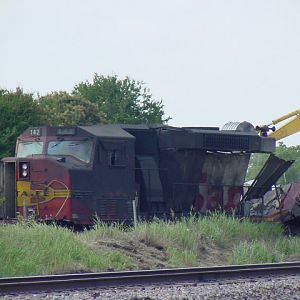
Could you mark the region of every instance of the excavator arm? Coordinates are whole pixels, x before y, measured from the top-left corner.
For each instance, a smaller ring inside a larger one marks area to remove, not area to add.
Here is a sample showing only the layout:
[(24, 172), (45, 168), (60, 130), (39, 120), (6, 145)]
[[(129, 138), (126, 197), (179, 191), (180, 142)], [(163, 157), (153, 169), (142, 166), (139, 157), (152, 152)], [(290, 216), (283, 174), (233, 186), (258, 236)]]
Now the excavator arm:
[[(256, 126), (256, 130), (258, 131), (261, 136), (266, 136), (275, 138), (277, 141), (296, 133), (300, 131), (300, 109), (299, 109), (282, 116), (276, 119), (272, 120), (272, 122), (268, 124), (259, 126)], [(277, 129), (273, 126), (285, 120), (289, 120), (286, 123)]]

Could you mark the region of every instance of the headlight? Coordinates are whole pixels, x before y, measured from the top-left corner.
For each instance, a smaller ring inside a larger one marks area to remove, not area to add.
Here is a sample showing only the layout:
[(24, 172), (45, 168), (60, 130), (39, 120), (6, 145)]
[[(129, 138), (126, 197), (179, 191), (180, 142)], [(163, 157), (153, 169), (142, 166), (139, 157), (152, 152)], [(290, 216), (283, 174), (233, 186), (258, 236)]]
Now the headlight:
[(30, 168), (30, 163), (28, 162), (20, 162), (19, 165), (19, 174), (20, 178), (26, 179), (29, 178)]

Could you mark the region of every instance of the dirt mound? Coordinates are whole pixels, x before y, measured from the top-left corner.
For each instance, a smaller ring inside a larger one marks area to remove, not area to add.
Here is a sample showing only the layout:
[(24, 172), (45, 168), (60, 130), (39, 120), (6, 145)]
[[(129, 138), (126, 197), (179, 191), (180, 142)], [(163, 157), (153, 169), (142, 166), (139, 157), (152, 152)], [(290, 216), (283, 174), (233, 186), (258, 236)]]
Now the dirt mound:
[[(94, 241), (91, 246), (95, 249), (107, 251), (116, 250), (131, 258), (135, 264), (135, 269), (144, 269), (169, 268), (174, 266), (168, 262), (168, 257), (165, 248), (161, 245), (145, 243), (145, 241), (135, 240), (125, 240), (102, 237), (101, 240)], [(231, 251), (228, 249), (220, 248), (214, 244), (204, 243), (198, 248), (199, 266), (222, 265), (227, 261)]]
[(103, 238), (100, 240), (98, 240), (93, 243), (93, 247), (103, 250), (117, 250), (126, 255), (132, 258), (136, 265), (136, 269), (149, 269), (164, 268), (171, 267), (167, 261), (167, 256), (165, 252), (163, 247), (157, 246), (148, 245), (144, 243), (139, 241), (129, 240), (119, 240), (108, 238)]
[(223, 265), (227, 262), (230, 255), (231, 252), (232, 254), (232, 249), (221, 247), (216, 245), (212, 243), (207, 242), (198, 247), (199, 266), (208, 266)]

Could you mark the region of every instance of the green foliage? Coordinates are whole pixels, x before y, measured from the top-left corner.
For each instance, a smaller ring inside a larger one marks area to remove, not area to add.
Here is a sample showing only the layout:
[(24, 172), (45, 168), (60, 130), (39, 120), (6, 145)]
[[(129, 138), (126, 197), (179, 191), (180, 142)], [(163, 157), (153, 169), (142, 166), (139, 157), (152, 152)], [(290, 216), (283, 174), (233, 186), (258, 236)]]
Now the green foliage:
[(4, 157), (10, 156), (14, 156), (14, 152), (15, 148), (16, 140), (20, 133), (30, 126), (37, 126), (41, 124), (41, 115), (40, 110), (38, 104), (34, 99), (32, 94), (28, 94), (23, 92), (22, 88), (17, 88), (16, 91), (0, 90), (0, 132), (1, 136), (0, 141), (0, 159)]
[(122, 225), (124, 224), (117, 223), (113, 223), (111, 224), (102, 222), (98, 219), (96, 219), (96, 221), (94, 225), (92, 230), (87, 231), (85, 236), (92, 239), (96, 238), (102, 240), (100, 239), (106, 238), (117, 239), (124, 235), (125, 229), (126, 228)]
[(102, 76), (95, 74), (92, 82), (82, 82), (76, 85), (73, 91), (73, 95), (79, 95), (98, 105), (99, 109), (104, 115), (108, 123), (127, 123), (131, 124), (146, 123), (162, 123), (168, 121), (169, 118), (163, 119), (164, 114), (162, 101), (153, 100), (149, 89), (145, 87), (144, 83), (140, 81), (136, 81), (125, 77), (125, 79), (121, 80), (116, 76)]
[(278, 262), (283, 261), (290, 257), (297, 256), (300, 254), (300, 237), (293, 238), (285, 237), (274, 239), (274, 236), (273, 239), (263, 240), (245, 241), (235, 246), (233, 250), (233, 253), (231, 262), (238, 264), (257, 263)]
[[(279, 224), (265, 223), (255, 224), (246, 219), (240, 220), (233, 217), (215, 213), (199, 219), (192, 217), (172, 222), (159, 220), (149, 223), (140, 221), (136, 228), (125, 228), (117, 224), (109, 225), (98, 222), (94, 229), (78, 234), (61, 227), (39, 224), (32, 222), (22, 222), (17, 225), (0, 225), (0, 276), (11, 276), (41, 274), (50, 274), (81, 271), (94, 271), (112, 269), (122, 270), (136, 268), (138, 261), (142, 261), (151, 253), (161, 251), (163, 257), (167, 260), (164, 265), (176, 267), (267, 262), (277, 262), (300, 256), (300, 237), (288, 238), (283, 235), (283, 228)], [(157, 258), (154, 253), (153, 260)]]
[(102, 123), (128, 123), (132, 124), (143, 123), (164, 123), (170, 118), (164, 118), (164, 114), (162, 100), (159, 101), (153, 100), (150, 90), (146, 87), (143, 82), (130, 79), (127, 77), (121, 81), (117, 76), (101, 76), (95, 74), (92, 82), (81, 82), (74, 87), (72, 94), (63, 91), (50, 93), (35, 100), (33, 94), (23, 92), (22, 88), (17, 88), (16, 91), (9, 91), (4, 89), (0, 89), (0, 131), (1, 135), (0, 144), (0, 159), (4, 157), (13, 156), (17, 137), (26, 129), (31, 126), (51, 125), (55, 126), (62, 125), (90, 125)]
[[(224, 261), (227, 252), (231, 249), (249, 241), (255, 241), (259, 244), (266, 241), (271, 244), (281, 239), (283, 235), (283, 229), (279, 224), (267, 223), (263, 223), (255, 224), (246, 219), (241, 221), (236, 218), (220, 213), (213, 213), (200, 219), (193, 217), (188, 218), (175, 222), (165, 222), (161, 220), (156, 222), (148, 223), (142, 222), (128, 234), (133, 236), (138, 240), (152, 247), (166, 249), (169, 264), (173, 266), (193, 266), (207, 264), (203, 260), (205, 259), (217, 264), (218, 260), (217, 254), (223, 256), (223, 263), (225, 264), (230, 262)], [(235, 263), (239, 260), (230, 260), (231, 263)]]
[(188, 267), (196, 267), (199, 265), (198, 261), (197, 252), (193, 251), (194, 250), (186, 249), (182, 250), (175, 247), (169, 246), (171, 247), (167, 247), (166, 252), (167, 252), (168, 260), (171, 265), (175, 267), (183, 267), (181, 266)]
[(288, 147), (281, 142), (280, 141), (278, 147), (276, 147), (276, 152), (275, 154), (279, 157), (286, 160), (293, 160), (295, 161), (285, 174), (285, 177), (281, 177), (278, 183), (281, 184), (295, 182), (300, 181), (300, 146), (292, 146)]
[(232, 263), (237, 264), (266, 263), (279, 262), (284, 260), (284, 254), (275, 247), (273, 242), (267, 241), (246, 241), (237, 245), (233, 250), (233, 254), (231, 260)]
[(23, 223), (16, 225), (4, 225), (0, 226), (0, 266), (0, 276), (14, 276), (44, 274), (54, 274), (70, 272), (81, 270), (91, 271), (111, 269), (124, 269), (131, 268), (132, 264), (131, 260), (120, 252), (115, 250), (105, 251), (97, 251), (93, 250), (86, 244), (81, 241), (78, 236), (69, 230), (58, 226), (41, 224), (36, 224), (32, 223)]
[(66, 92), (54, 92), (45, 96), (41, 97), (39, 100), (39, 105), (41, 109), (45, 126), (46, 125), (59, 126), (68, 125), (90, 125), (99, 123), (104, 121), (103, 115), (102, 115), (97, 106), (97, 105), (79, 95), (71, 95)]
[[(251, 240), (266, 240), (272, 238), (280, 238), (283, 232), (283, 228), (279, 224), (269, 223), (263, 223), (255, 224), (246, 219), (241, 221), (233, 216), (228, 216), (223, 213), (213, 213), (194, 223), (196, 231), (199, 232), (204, 236), (208, 238), (218, 245), (218, 246), (225, 247), (234, 241)], [(188, 225), (191, 226), (192, 224)]]
[(254, 179), (258, 174), (269, 156), (269, 154), (259, 153), (253, 153), (255, 154), (251, 154), (251, 156), (248, 168), (246, 177), (246, 181)]
[[(287, 147), (283, 142), (279, 142), (276, 148), (275, 155), (285, 160), (295, 160), (295, 161), (285, 174), (279, 179), (278, 184), (284, 184), (289, 183), (296, 182), (300, 180), (300, 146), (293, 146)], [(269, 155), (265, 154), (256, 153), (251, 155), (251, 157), (247, 173), (246, 180), (254, 179), (261, 169), (267, 159)]]

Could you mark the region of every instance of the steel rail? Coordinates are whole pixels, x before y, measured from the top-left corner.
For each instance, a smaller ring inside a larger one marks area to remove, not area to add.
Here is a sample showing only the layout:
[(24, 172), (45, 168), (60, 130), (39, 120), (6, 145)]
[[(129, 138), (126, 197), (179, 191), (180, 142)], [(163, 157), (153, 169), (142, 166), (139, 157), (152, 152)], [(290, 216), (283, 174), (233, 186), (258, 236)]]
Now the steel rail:
[(12, 277), (0, 278), (0, 295), (11, 293), (15, 293), (33, 291), (47, 291), (62, 290), (74, 288), (81, 288), (110, 287), (140, 284), (161, 283), (163, 284), (188, 281), (203, 281), (234, 278), (241, 277), (247, 277), (273, 275), (300, 274), (300, 262), (288, 262), (286, 263), (254, 264), (242, 265), (235, 265), (208, 267), (192, 268), (185, 268), (163, 269), (136, 271), (109, 272), (89, 273), (64, 274), (60, 275), (50, 275), (23, 277)]

